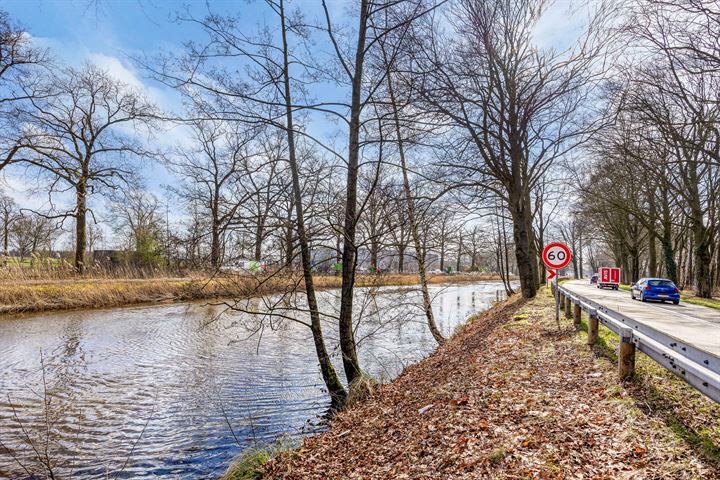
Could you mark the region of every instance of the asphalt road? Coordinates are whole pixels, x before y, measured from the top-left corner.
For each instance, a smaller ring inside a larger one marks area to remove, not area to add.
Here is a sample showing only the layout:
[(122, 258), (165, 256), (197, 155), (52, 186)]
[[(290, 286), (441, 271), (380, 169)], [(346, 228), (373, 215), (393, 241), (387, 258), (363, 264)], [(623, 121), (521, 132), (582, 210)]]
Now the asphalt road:
[(682, 297), (679, 306), (669, 303), (649, 302), (643, 303), (638, 300), (632, 300), (629, 291), (617, 290), (599, 289), (594, 285), (590, 285), (588, 280), (574, 280), (563, 284), (569, 290), (596, 302), (607, 308), (615, 311), (646, 325), (650, 326), (684, 342), (689, 343), (700, 349), (720, 357), (720, 310), (697, 305), (683, 303)]

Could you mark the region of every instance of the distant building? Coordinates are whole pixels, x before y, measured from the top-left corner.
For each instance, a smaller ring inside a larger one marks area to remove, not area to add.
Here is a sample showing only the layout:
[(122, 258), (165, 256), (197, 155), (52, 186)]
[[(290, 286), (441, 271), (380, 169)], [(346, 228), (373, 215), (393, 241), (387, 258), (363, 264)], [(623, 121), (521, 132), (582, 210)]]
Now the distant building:
[(258, 273), (265, 272), (268, 268), (268, 262), (264, 260), (256, 261), (257, 260), (239, 258), (225, 263), (222, 268), (224, 270), (230, 272), (245, 272)]
[(127, 257), (127, 253), (122, 250), (94, 250), (92, 253), (93, 264), (98, 265), (109, 267), (115, 267), (121, 265)]

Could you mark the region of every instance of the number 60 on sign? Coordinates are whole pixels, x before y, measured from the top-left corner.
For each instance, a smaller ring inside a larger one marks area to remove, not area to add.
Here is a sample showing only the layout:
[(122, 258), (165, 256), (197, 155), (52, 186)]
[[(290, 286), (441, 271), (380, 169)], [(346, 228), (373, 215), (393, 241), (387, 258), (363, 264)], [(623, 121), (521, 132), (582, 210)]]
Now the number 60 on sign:
[(571, 252), (567, 246), (559, 242), (555, 242), (547, 245), (544, 249), (542, 255), (543, 261), (548, 268), (553, 269), (562, 269), (570, 263), (571, 259)]

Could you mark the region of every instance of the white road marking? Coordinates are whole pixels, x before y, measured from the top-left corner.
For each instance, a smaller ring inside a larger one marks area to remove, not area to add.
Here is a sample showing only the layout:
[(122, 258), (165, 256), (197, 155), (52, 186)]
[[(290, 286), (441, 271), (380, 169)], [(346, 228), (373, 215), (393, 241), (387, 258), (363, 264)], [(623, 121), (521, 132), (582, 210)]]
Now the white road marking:
[[(691, 307), (689, 309), (688, 304), (681, 304), (671, 307), (665, 305), (661, 303), (647, 302), (644, 303), (639, 300), (634, 300), (630, 297), (628, 297), (629, 301), (633, 303), (638, 302), (645, 307), (656, 308), (666, 311), (671, 312), (676, 315), (685, 317), (692, 320), (704, 322), (710, 324), (717, 325), (720, 321), (720, 312), (718, 315), (718, 321), (706, 320), (706, 319), (680, 312), (676, 309), (683, 308), (687, 308), (692, 311), (695, 309)], [(710, 308), (708, 307), (698, 306), (702, 308)], [(614, 293), (610, 295), (616, 295)], [(697, 305), (693, 305), (694, 308)]]

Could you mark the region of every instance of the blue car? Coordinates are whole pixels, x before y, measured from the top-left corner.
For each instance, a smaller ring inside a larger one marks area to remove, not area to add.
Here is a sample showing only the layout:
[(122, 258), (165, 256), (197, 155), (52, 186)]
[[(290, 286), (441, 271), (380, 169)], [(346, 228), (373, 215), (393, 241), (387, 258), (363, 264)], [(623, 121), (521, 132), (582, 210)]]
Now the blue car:
[(650, 300), (657, 300), (662, 302), (671, 301), (676, 305), (680, 303), (680, 291), (674, 283), (670, 279), (654, 278), (642, 278), (631, 287), (631, 296), (633, 300), (638, 298), (643, 302)]

